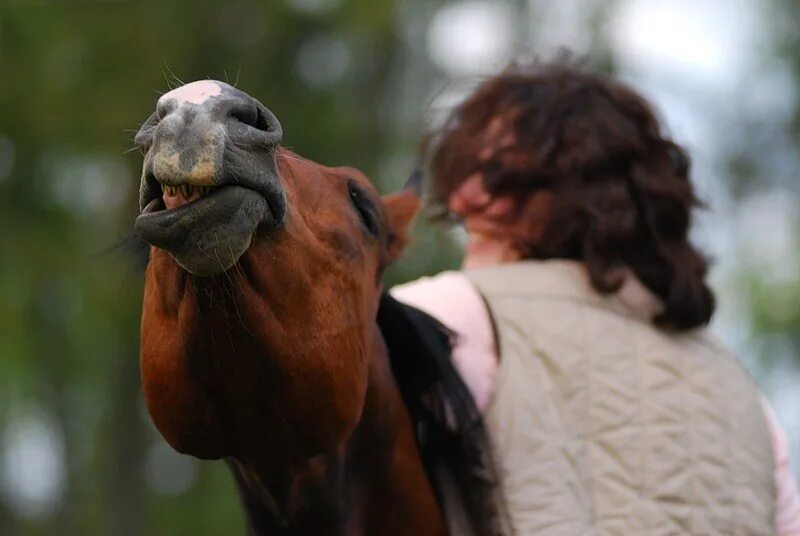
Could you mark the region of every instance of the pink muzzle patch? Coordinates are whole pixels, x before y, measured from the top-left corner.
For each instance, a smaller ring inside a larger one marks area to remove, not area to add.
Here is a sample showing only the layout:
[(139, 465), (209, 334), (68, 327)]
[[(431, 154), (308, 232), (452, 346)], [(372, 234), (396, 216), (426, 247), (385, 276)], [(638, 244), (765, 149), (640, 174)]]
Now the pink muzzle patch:
[(161, 99), (177, 99), (181, 104), (185, 103), (201, 104), (210, 98), (222, 94), (222, 89), (219, 85), (212, 81), (204, 80), (190, 83), (175, 89), (163, 95)]

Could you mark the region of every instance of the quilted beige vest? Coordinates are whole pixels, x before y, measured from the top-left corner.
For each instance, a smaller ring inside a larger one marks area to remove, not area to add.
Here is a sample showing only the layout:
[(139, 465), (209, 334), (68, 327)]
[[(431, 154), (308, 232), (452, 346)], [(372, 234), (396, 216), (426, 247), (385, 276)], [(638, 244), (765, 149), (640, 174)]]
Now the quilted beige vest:
[(774, 477), (770, 437), (757, 389), (734, 355), (704, 329), (681, 334), (666, 334), (649, 322), (660, 306), (654, 297), (631, 276), (619, 292), (605, 297), (592, 290), (582, 264), (566, 261), (526, 261), (466, 273), (487, 302), (496, 327), (500, 359), (496, 391), (485, 415), (501, 475), (501, 483), (514, 535), (765, 535), (773, 533)]

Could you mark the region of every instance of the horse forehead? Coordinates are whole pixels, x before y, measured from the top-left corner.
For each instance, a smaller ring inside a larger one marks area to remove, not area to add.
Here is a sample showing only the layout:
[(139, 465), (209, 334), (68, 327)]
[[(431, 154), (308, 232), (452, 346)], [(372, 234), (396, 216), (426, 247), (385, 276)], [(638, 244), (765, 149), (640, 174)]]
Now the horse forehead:
[(162, 99), (174, 99), (181, 103), (201, 104), (207, 100), (222, 93), (222, 88), (217, 82), (210, 80), (201, 80), (184, 85), (173, 90), (163, 95)]

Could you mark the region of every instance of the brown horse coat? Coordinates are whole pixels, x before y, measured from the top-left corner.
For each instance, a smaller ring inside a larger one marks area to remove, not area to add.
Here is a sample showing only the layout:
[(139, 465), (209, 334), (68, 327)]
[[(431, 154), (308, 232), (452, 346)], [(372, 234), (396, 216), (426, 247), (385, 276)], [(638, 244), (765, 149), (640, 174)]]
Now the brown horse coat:
[[(367, 179), (355, 169), (323, 167), (280, 147), (281, 129), (277, 119), (255, 99), (221, 82), (203, 80), (164, 95), (136, 138), (145, 152), (137, 233), (152, 245), (146, 274), (141, 333), (141, 378), (148, 411), (162, 435), (177, 451), (207, 459), (227, 459), (238, 484), (253, 534), (444, 534), (442, 512), (430, 482), (433, 455), (424, 464), (419, 451), (431, 453), (446, 443), (456, 455), (464, 438), (445, 431), (444, 392), (459, 392), (449, 403), (465, 423), (480, 422), (463, 385), (445, 358), (435, 368), (415, 358), (403, 364), (402, 340), (418, 347), (417, 356), (427, 356), (422, 332), (441, 333), (436, 327), (381, 296), (380, 276), (384, 267), (399, 256), (406, 241), (407, 228), (419, 206), (418, 195), (410, 189), (380, 199)], [(394, 325), (392, 356), (377, 321), (380, 302), (385, 324)], [(434, 449), (418, 439), (427, 430), (442, 439)], [(392, 321), (413, 318), (404, 330)]]

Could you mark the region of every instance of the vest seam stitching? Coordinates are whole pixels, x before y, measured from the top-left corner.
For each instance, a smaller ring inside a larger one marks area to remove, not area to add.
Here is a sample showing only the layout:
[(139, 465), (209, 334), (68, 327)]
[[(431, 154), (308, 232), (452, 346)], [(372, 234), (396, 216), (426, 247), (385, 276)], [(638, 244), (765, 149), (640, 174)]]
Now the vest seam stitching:
[[(647, 475), (649, 474), (646, 469), (648, 452), (650, 451), (649, 447), (650, 431), (649, 421), (645, 414), (645, 408), (643, 403), (645, 388), (645, 369), (644, 364), (646, 358), (642, 357), (637, 359), (637, 371), (639, 378), (639, 392), (638, 403), (639, 413), (643, 435), (643, 445), (644, 449), (641, 455), (640, 465), (641, 469), (640, 473), (640, 500), (646, 501), (649, 505), (650, 499), (647, 483), (648, 481)], [(645, 517), (644, 522), (646, 529), (648, 524)], [(645, 354), (638, 354), (643, 356)]]
[[(689, 424), (684, 428), (686, 435), (686, 450), (692, 467), (699, 466), (697, 456), (693, 447), (693, 433), (695, 424), (695, 420), (690, 416), (696, 414), (690, 410), (697, 388), (694, 384), (693, 377), (689, 372), (688, 361), (688, 352), (680, 352), (680, 366), (684, 384), (688, 383), (692, 389), (684, 408), (685, 421)], [(696, 533), (694, 520), (697, 518), (698, 505), (697, 480), (696, 476), (698, 471), (689, 471), (691, 490), (690, 515), (688, 521), (688, 527), (692, 534)]]
[[(734, 533), (738, 535), (742, 534), (740, 523), (738, 523), (740, 516), (739, 483), (736, 477), (736, 471), (730, 470), (731, 464), (731, 458), (733, 454), (733, 447), (730, 443), (727, 448), (728, 454), (726, 457), (726, 468), (727, 472), (730, 476), (731, 484), (729, 489), (737, 491), (732, 494), (733, 502), (733, 514), (730, 519), (733, 524)], [(726, 409), (728, 413), (727, 418), (727, 423), (736, 423), (732, 418), (730, 405), (725, 405)]]
[[(593, 469), (594, 465), (591, 460), (591, 452), (593, 444), (597, 439), (594, 433), (584, 426), (584, 433), (586, 436), (584, 440), (584, 445), (587, 450), (586, 455), (589, 471), (589, 478), (587, 483), (590, 487), (591, 503), (591, 525), (593, 534), (597, 534), (598, 529), (597, 518), (597, 502), (596, 477)], [(585, 307), (581, 307), (581, 327), (582, 343), (581, 347), (587, 362), (587, 410), (585, 415), (591, 416), (591, 410), (593, 406), (593, 397), (594, 395), (592, 386), (593, 358), (593, 352), (589, 351), (586, 344), (587, 334), (587, 324), (586, 311)], [(593, 422), (593, 418), (588, 418), (589, 423)]]

